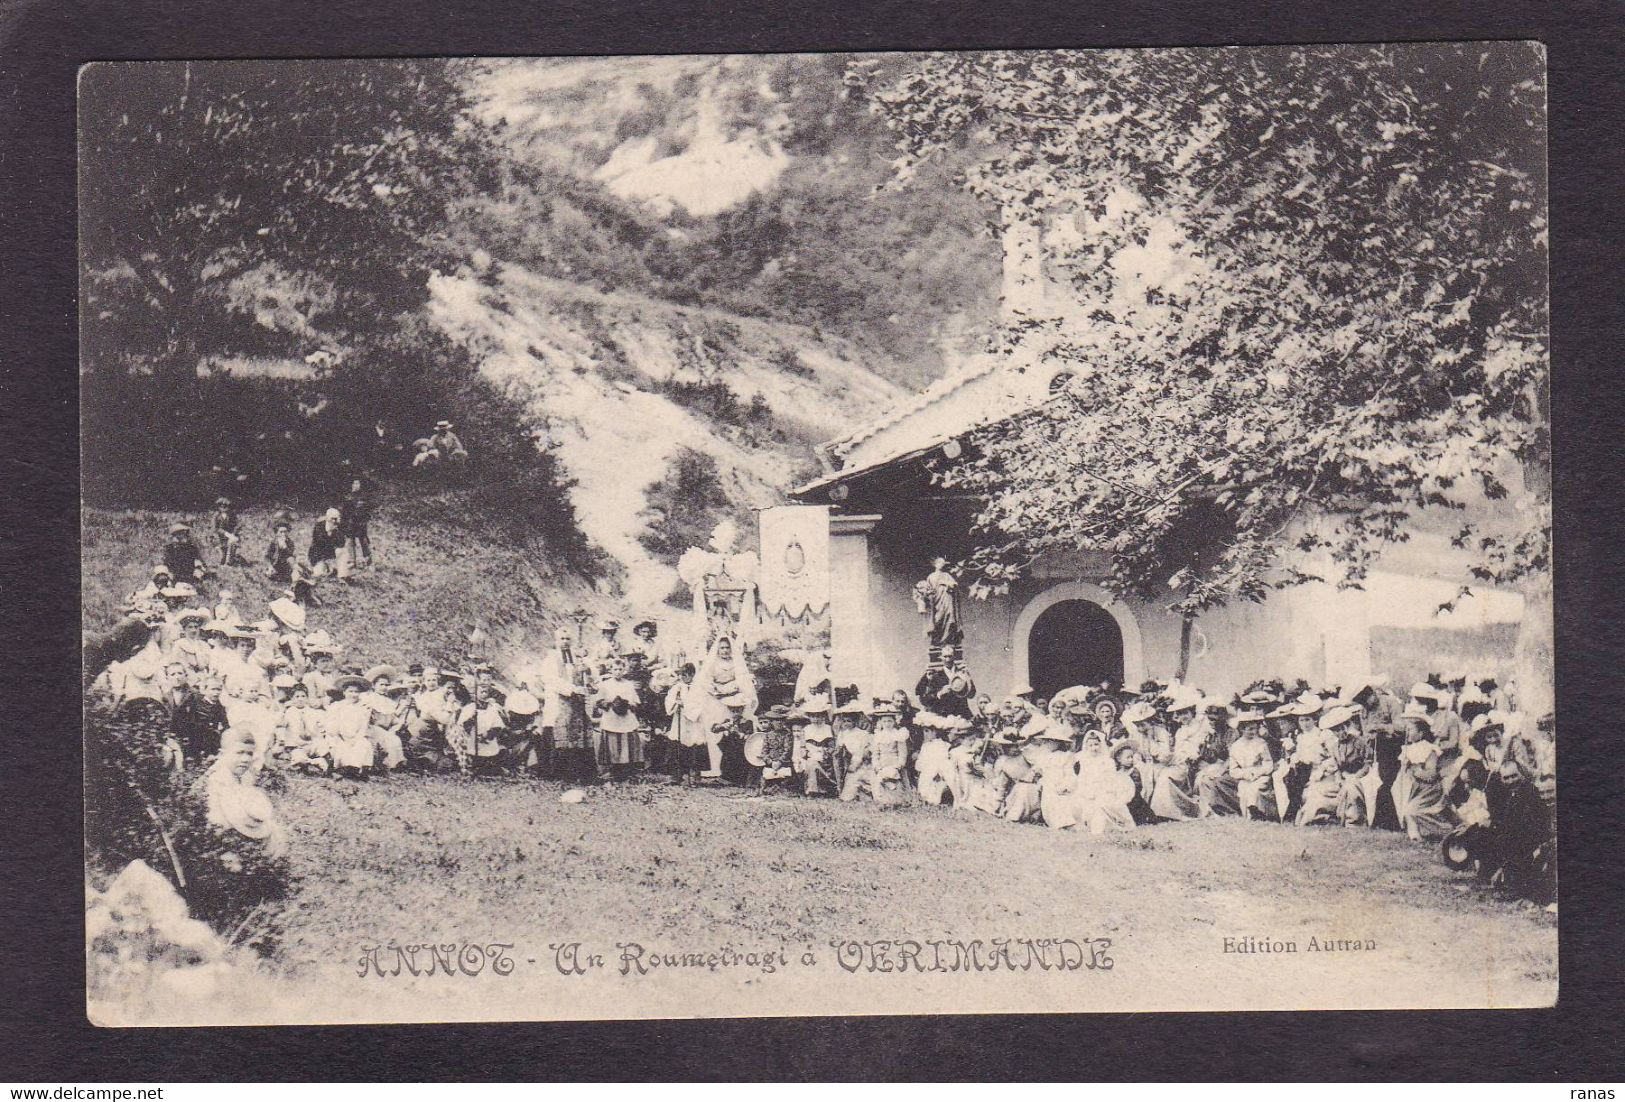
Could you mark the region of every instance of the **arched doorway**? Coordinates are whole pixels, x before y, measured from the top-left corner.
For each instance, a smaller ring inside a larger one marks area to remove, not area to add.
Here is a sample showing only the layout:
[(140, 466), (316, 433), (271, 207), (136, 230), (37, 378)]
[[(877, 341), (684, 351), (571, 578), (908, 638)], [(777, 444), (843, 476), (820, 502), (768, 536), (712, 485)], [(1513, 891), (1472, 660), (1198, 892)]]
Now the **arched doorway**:
[(1083, 599), (1064, 599), (1050, 605), (1039, 614), (1030, 629), (1027, 648), (1028, 679), (1037, 696), (1049, 697), (1060, 689), (1073, 685), (1097, 685), (1106, 679), (1121, 684), (1124, 680), (1125, 654), (1122, 630), (1113, 614), (1097, 603)]

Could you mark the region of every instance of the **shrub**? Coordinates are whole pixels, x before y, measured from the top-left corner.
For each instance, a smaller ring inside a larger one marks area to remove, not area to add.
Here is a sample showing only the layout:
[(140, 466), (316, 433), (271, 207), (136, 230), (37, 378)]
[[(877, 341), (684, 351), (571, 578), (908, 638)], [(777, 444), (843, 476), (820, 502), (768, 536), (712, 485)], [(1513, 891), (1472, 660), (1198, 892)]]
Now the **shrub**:
[(645, 491), (647, 506), (643, 514), (649, 526), (638, 538), (642, 546), (660, 561), (673, 567), (687, 548), (706, 545), (717, 522), (734, 512), (714, 457), (683, 446), (672, 456), (662, 479), (649, 485)]

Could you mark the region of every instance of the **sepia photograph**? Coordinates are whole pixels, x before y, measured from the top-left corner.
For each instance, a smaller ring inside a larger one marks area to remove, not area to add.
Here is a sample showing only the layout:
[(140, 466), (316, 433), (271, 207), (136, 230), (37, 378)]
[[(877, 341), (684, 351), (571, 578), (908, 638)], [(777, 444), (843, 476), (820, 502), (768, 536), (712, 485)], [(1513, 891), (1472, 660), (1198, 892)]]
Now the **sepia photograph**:
[(851, 1015), (1530, 1008), (1558, 1002), (1558, 958), (1545, 49), (1530, 41), (1140, 49), (573, 57), (94, 62), (78, 78), (85, 969), (88, 1019), (98, 1026), (295, 1025)]

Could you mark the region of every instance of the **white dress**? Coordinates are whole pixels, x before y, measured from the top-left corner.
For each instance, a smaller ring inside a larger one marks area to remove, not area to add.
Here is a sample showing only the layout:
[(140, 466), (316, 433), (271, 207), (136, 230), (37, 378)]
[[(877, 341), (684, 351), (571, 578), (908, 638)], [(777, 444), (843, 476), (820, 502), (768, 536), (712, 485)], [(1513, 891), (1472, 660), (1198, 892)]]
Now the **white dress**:
[(1073, 798), (1075, 822), (1097, 835), (1112, 830), (1130, 830), (1135, 826), (1128, 807), (1137, 790), (1132, 772), (1118, 770), (1110, 756), (1103, 754), (1080, 754), (1076, 767)]

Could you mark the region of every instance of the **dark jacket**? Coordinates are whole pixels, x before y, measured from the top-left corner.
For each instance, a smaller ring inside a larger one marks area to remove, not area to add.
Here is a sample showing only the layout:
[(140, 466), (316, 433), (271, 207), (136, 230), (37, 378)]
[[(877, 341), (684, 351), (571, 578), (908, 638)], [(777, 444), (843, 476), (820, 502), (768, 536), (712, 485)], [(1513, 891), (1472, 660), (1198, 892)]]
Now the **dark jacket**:
[(318, 519), (313, 527), (307, 559), (313, 566), (319, 563), (334, 560), (345, 536), (345, 528), (342, 520), (330, 534), (323, 519)]
[(362, 494), (353, 493), (348, 495), (342, 508), (343, 519), (341, 523), (346, 535), (354, 537), (366, 534), (373, 509), (371, 502)]
[(197, 564), (201, 557), (197, 545), (189, 538), (183, 540), (166, 542), (163, 551), (163, 563), (170, 570), (173, 582), (195, 583)]

